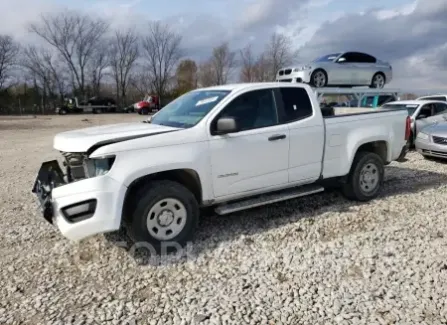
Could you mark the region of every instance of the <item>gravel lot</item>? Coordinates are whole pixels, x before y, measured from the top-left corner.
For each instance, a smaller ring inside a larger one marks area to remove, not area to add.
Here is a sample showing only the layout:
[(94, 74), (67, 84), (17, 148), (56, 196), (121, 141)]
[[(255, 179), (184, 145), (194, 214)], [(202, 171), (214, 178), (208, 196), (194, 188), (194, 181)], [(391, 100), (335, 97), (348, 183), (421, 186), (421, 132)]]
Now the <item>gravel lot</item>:
[(136, 256), (101, 235), (78, 243), (70, 243), (40, 217), (37, 204), (30, 190), (41, 162), (59, 156), (52, 148), (52, 138), (56, 132), (87, 126), (142, 119), (140, 115), (94, 115), (12, 119), (0, 117), (0, 324), (312, 324), (447, 324), (447, 164), (426, 160), (412, 152), (407, 162), (387, 167), (385, 188), (380, 198), (367, 204), (358, 204), (347, 201), (337, 193), (326, 193), (223, 217), (207, 217), (202, 219), (198, 235), (188, 251), (188, 258), (172, 256), (157, 265), (140, 254)]

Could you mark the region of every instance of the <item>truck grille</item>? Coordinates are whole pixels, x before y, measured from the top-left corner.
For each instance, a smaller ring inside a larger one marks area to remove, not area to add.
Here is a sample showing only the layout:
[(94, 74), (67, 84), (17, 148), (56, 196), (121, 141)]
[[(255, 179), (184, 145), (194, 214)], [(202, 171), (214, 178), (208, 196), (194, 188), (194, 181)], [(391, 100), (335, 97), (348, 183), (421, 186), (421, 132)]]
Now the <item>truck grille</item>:
[(447, 145), (447, 138), (435, 136), (432, 136), (433, 142), (437, 144), (446, 145)]
[(284, 72), (285, 75), (287, 75), (291, 74), (292, 70), (293, 69), (286, 69)]
[(279, 73), (280, 76), (284, 75), (284, 71), (282, 70), (280, 70)]

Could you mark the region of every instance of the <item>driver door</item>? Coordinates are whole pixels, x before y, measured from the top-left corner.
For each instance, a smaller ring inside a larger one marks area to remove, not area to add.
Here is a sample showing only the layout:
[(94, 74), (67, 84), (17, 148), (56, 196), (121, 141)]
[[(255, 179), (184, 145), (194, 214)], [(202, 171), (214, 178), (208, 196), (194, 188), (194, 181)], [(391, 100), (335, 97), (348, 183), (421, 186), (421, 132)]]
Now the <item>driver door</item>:
[[(289, 145), (289, 131), (287, 125), (279, 125), (277, 109), (275, 103), (272, 89), (263, 89), (244, 93), (233, 100), (211, 121), (210, 154), (214, 195), (218, 197), (225, 197), (255, 191), (288, 183)], [(238, 132), (222, 135), (212, 135), (212, 131), (216, 128), (217, 120), (222, 117), (231, 117), (235, 118), (239, 128)]]
[(337, 61), (334, 65), (333, 72), (329, 78), (331, 79), (331, 84), (340, 85), (355, 85), (359, 83), (358, 77), (356, 61), (356, 56), (349, 52), (342, 55)]

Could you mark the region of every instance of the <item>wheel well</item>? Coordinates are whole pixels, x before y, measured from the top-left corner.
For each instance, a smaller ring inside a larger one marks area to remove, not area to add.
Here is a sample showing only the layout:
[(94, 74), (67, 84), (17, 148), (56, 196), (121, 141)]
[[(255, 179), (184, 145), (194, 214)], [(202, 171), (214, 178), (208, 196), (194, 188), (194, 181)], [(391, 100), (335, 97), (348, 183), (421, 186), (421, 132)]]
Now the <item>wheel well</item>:
[(359, 147), (356, 154), (360, 152), (371, 152), (377, 154), (383, 161), (385, 164), (387, 161), (387, 143), (384, 141), (376, 141), (372, 142), (366, 143)]
[(129, 208), (133, 206), (134, 200), (139, 190), (149, 183), (148, 182), (156, 180), (168, 180), (180, 183), (187, 188), (193, 193), (196, 198), (198, 203), (200, 204), (202, 200), (202, 190), (201, 185), (200, 178), (196, 171), (189, 169), (176, 169), (174, 170), (170, 170), (143, 176), (133, 181), (129, 186), (126, 192), (123, 207), (123, 212), (129, 212)]
[(327, 74), (326, 70), (322, 68), (318, 68), (314, 70), (311, 75), (312, 75), (318, 71), (322, 71), (325, 75), (327, 79), (328, 74), (327, 76)]

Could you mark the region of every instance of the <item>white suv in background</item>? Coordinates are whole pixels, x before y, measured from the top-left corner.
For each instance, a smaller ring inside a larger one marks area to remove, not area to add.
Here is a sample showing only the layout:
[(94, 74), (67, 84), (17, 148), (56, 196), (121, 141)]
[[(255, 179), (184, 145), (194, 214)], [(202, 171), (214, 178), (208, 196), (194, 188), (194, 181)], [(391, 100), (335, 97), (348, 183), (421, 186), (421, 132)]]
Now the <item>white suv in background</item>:
[(442, 101), (446, 101), (447, 103), (447, 95), (440, 94), (438, 95), (433, 95), (423, 96), (416, 99), (417, 100), (425, 100)]

